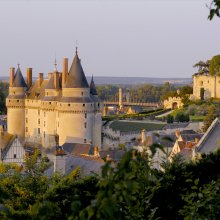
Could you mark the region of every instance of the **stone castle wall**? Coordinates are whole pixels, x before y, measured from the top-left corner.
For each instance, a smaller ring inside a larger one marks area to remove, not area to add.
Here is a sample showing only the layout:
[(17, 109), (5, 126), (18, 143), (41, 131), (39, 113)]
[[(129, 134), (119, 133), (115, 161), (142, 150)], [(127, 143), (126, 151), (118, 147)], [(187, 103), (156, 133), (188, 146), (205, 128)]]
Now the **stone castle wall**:
[(193, 78), (193, 94), (191, 98), (196, 100), (201, 99), (201, 89), (204, 89), (204, 99), (215, 98), (220, 98), (220, 76), (202, 75), (194, 75)]

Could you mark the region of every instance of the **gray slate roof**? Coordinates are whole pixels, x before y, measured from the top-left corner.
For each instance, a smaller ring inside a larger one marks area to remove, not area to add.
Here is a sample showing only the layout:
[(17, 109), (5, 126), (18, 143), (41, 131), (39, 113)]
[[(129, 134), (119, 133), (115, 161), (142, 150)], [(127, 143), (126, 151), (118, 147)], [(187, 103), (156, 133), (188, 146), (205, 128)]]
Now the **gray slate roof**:
[(71, 154), (75, 155), (86, 154), (91, 155), (93, 154), (93, 150), (91, 145), (89, 144), (72, 143), (71, 143), (64, 143), (64, 145), (62, 147), (65, 152)]
[(197, 151), (201, 153), (209, 153), (215, 151), (220, 148), (219, 142), (220, 138), (220, 122), (217, 117), (200, 140), (198, 144), (197, 145)]
[(54, 75), (53, 73), (49, 80), (45, 88), (46, 89), (55, 89), (54, 80)]
[(89, 88), (89, 86), (82, 67), (81, 64), (81, 62), (78, 56), (77, 49), (76, 52), (73, 62), (69, 71), (69, 73), (66, 81), (65, 88)]
[(91, 80), (90, 87), (90, 93), (93, 95), (98, 95), (95, 85), (93, 78), (93, 75)]
[(18, 67), (16, 71), (15, 77), (13, 83), (13, 87), (27, 87), (27, 86), (24, 79), (20, 69), (18, 65)]

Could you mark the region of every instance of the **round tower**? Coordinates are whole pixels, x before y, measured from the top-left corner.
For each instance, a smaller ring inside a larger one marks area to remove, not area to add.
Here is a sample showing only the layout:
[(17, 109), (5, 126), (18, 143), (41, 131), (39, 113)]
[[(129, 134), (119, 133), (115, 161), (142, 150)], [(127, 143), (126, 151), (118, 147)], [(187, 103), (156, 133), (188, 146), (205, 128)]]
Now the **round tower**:
[(15, 74), (14, 73), (14, 68), (10, 68), (10, 77), (9, 94), (7, 98), (6, 97), (7, 115), (7, 119), (8, 133), (17, 135), (23, 137), (25, 137), (25, 95), (27, 88), (27, 86), (24, 79), (20, 69), (19, 64)]
[(93, 141), (93, 135), (92, 131), (93, 127), (94, 107), (94, 102), (90, 95), (90, 89), (83, 70), (81, 64), (76, 48), (76, 53), (72, 64), (70, 68), (69, 72), (66, 77), (66, 82), (62, 89), (62, 97), (57, 105), (58, 119), (57, 133), (59, 136), (59, 145), (63, 145), (65, 143), (80, 143), (91, 144)]
[(58, 114), (56, 110), (57, 106), (58, 99), (61, 92), (61, 84), (60, 75), (56, 68), (56, 62), (55, 64), (55, 68), (54, 72), (50, 74), (47, 85), (46, 84), (45, 91), (45, 95), (41, 100), (41, 118), (40, 122), (42, 142), (45, 147), (50, 147), (54, 146), (55, 142), (55, 136), (57, 133), (57, 123), (58, 125), (57, 118)]

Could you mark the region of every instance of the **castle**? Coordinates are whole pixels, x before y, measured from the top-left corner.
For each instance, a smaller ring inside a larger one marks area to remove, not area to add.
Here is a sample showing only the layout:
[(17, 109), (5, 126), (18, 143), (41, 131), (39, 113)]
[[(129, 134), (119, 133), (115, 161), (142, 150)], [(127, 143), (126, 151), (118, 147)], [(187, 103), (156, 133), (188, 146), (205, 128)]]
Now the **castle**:
[(10, 77), (9, 94), (6, 100), (7, 112), (7, 119), (8, 133), (23, 138), (27, 142), (38, 143), (47, 148), (53, 147), (58, 143), (60, 147), (65, 143), (73, 143), (88, 144), (95, 146), (101, 147), (101, 133), (102, 123), (100, 105), (93, 77), (89, 86), (82, 67), (81, 62), (78, 56), (77, 47), (76, 49), (75, 56), (69, 71), (68, 68), (68, 58), (63, 59), (62, 73), (58, 72), (55, 64), (55, 69), (52, 73), (48, 73), (48, 79), (44, 78), (43, 73), (39, 73), (38, 79), (34, 82), (32, 80), (32, 68), (27, 68), (27, 76), (25, 81), (21, 72), (19, 65), (15, 73), (15, 68), (10, 68)]
[(220, 76), (216, 75), (211, 75), (207, 73), (208, 74), (194, 74), (193, 77), (193, 94), (190, 98), (194, 100), (203, 99), (216, 98), (220, 98)]

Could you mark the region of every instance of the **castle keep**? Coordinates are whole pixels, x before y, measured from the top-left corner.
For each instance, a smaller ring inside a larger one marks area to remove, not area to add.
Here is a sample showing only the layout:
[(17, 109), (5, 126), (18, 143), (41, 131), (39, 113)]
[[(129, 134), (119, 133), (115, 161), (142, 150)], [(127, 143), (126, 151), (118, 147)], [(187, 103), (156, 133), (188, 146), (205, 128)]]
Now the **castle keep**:
[(76, 49), (75, 57), (69, 70), (68, 69), (68, 59), (64, 57), (62, 73), (58, 72), (55, 64), (55, 68), (54, 72), (48, 74), (48, 78), (44, 78), (43, 73), (40, 73), (38, 78), (33, 84), (32, 79), (32, 69), (28, 67), (27, 72), (26, 83), (19, 67), (17, 68), (16, 73), (14, 68), (10, 68), (10, 77), (9, 94), (6, 101), (7, 112), (8, 133), (16, 135), (24, 138), (26, 142), (30, 142), (42, 144), (45, 147), (50, 147), (54, 146), (58, 140), (60, 146), (66, 143), (71, 143), (90, 144), (93, 146), (101, 147), (101, 131), (102, 121), (101, 117), (100, 104), (93, 79), (93, 77), (89, 86), (86, 78)]

